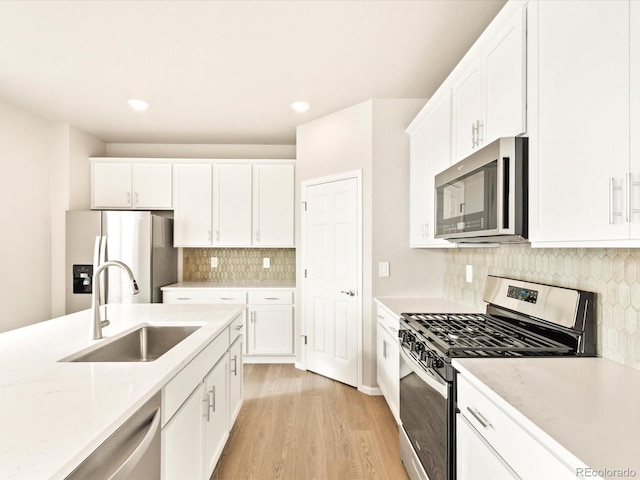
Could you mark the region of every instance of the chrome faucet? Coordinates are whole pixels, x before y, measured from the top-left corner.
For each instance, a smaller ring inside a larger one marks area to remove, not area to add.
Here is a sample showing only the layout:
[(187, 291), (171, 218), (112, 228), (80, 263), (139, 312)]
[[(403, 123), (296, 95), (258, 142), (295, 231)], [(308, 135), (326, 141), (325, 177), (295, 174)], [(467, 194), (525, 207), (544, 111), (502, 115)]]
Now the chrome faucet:
[(92, 314), (93, 326), (93, 339), (97, 340), (102, 338), (102, 327), (109, 325), (109, 320), (102, 320), (100, 312), (100, 275), (102, 271), (111, 266), (116, 266), (122, 269), (128, 274), (130, 282), (132, 295), (135, 295), (139, 293), (139, 288), (131, 270), (127, 265), (122, 262), (113, 260), (114, 261), (106, 261), (96, 268), (93, 274), (93, 287), (92, 298), (93, 310)]

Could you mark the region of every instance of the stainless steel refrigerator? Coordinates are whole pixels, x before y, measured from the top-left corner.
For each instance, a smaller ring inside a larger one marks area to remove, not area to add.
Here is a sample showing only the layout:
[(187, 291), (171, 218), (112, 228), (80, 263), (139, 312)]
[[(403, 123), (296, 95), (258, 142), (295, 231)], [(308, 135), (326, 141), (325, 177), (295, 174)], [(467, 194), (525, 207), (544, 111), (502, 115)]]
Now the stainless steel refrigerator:
[(106, 260), (120, 260), (130, 267), (137, 281), (140, 291), (138, 295), (131, 295), (129, 280), (121, 269), (110, 268), (101, 273), (101, 297), (104, 303), (162, 303), (162, 286), (177, 282), (177, 249), (173, 247), (173, 220), (149, 212), (137, 211), (68, 211), (66, 217), (66, 314), (90, 308), (93, 287), (92, 283), (93, 269)]

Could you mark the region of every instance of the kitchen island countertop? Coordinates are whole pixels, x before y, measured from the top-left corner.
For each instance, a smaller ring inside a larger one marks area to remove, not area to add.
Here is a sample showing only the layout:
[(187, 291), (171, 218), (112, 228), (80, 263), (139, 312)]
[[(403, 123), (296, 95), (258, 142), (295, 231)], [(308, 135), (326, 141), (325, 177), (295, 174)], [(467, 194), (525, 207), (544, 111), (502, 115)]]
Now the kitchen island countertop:
[(105, 339), (134, 328), (141, 323), (202, 325), (195, 332), (155, 361), (141, 363), (66, 363), (59, 360), (104, 340), (92, 340), (91, 310), (86, 310), (0, 334), (0, 361), (2, 365), (0, 376), (0, 478), (11, 479), (64, 478), (140, 407), (157, 392), (235, 319), (244, 309), (246, 305), (196, 305), (126, 304), (108, 306), (108, 317), (112, 324), (102, 329)]

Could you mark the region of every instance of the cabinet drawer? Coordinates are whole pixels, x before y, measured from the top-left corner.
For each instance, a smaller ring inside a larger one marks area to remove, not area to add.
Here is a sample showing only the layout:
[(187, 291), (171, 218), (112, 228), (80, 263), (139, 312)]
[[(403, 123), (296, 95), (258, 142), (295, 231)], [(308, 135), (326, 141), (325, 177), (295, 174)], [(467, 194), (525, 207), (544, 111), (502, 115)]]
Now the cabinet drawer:
[(241, 304), (246, 304), (247, 295), (246, 291), (226, 290), (198, 290), (182, 289), (180, 290), (171, 290), (163, 292), (163, 303), (181, 303), (204, 304), (236, 303)]
[(203, 380), (206, 375), (211, 369), (226, 352), (230, 344), (229, 339), (229, 329), (227, 328), (220, 333), (205, 349), (170, 380), (165, 386), (162, 391), (162, 425), (164, 426), (176, 412), (191, 393)]
[(377, 318), (379, 323), (396, 339), (398, 335), (399, 319), (394, 315), (386, 309), (378, 305), (377, 308)]
[(487, 397), (463, 377), (458, 374), (458, 390), (457, 394), (459, 411), (475, 429), (495, 450), (516, 473), (524, 478), (552, 478), (556, 479), (575, 478), (575, 473), (555, 455), (541, 444)]
[(230, 325), (229, 329), (230, 335), (230, 344), (233, 344), (236, 338), (244, 333), (245, 312), (237, 317)]
[(254, 291), (249, 291), (249, 304), (265, 304), (284, 305), (293, 304), (293, 292), (289, 291), (275, 290), (271, 291), (267, 290), (258, 290)]

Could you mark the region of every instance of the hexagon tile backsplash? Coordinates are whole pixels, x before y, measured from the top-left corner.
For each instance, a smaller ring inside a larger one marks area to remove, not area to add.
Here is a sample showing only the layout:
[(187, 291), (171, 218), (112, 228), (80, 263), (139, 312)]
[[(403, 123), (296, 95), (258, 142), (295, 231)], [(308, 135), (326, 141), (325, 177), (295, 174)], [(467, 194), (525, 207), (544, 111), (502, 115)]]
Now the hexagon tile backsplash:
[[(183, 252), (183, 281), (210, 281), (241, 282), (245, 280), (271, 280), (295, 282), (296, 268), (295, 249), (279, 248), (268, 249), (254, 248), (185, 248)], [(218, 257), (218, 268), (211, 268), (211, 257)], [(270, 268), (263, 268), (263, 260), (266, 257), (270, 258)]]
[[(495, 275), (596, 292), (597, 343), (598, 355), (640, 370), (640, 249), (533, 249), (527, 244), (517, 245), (502, 245), (498, 248), (462, 248), (448, 250), (445, 254), (445, 272), (447, 297), (475, 305), (483, 312), (485, 305), (482, 298), (486, 275)], [(473, 265), (473, 283), (466, 283), (466, 265)]]

